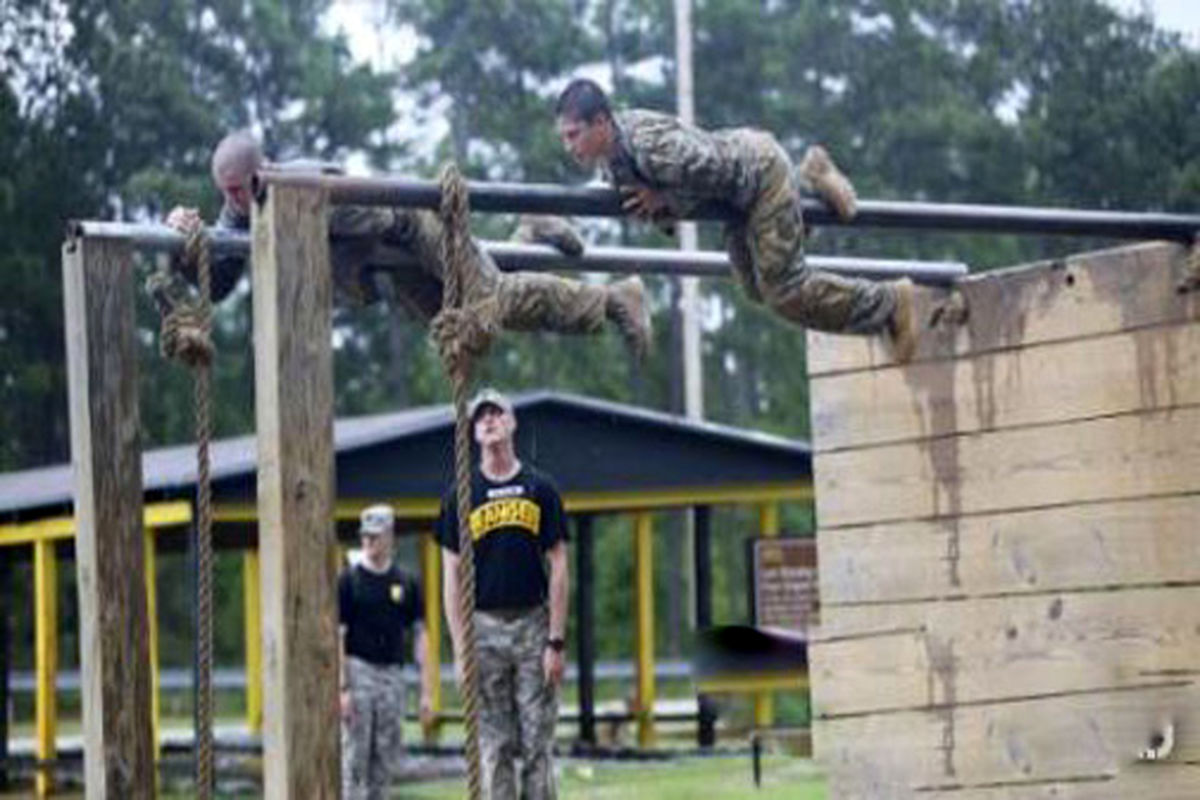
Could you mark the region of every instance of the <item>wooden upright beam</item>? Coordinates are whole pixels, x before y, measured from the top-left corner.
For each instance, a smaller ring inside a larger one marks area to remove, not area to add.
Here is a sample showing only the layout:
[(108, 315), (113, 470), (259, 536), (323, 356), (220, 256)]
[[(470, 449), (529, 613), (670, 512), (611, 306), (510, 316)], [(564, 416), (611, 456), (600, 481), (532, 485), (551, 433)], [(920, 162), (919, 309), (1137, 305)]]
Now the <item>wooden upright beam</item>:
[(151, 715), (148, 619), (144, 587), (142, 485), (132, 261), (128, 243), (104, 240), (72, 239), (63, 246), (65, 324), (74, 487), (86, 795), (89, 800), (147, 798), (155, 795)]
[(332, 298), (326, 199), (320, 190), (279, 186), (269, 191), (263, 204), (255, 206), (253, 222), (253, 295), (258, 463), (258, 491), (264, 657), (264, 794), (270, 799), (337, 798), (340, 790), (338, 699), (334, 500), (332, 326)]
[(34, 545), (35, 662), (36, 680), (35, 714), (36, 722), (35, 753), (39, 766), (36, 772), (35, 786), (36, 796), (42, 798), (50, 796), (54, 789), (54, 763), (57, 759), (57, 697), (56, 693), (58, 669), (58, 563), (56, 543), (52, 541), (40, 541)]
[(653, 547), (653, 518), (650, 512), (640, 512), (635, 517), (634, 538), (635, 572), (636, 640), (636, 656), (638, 735), (639, 747), (652, 747), (656, 742), (656, 733), (654, 723), (655, 688), (654, 647)]

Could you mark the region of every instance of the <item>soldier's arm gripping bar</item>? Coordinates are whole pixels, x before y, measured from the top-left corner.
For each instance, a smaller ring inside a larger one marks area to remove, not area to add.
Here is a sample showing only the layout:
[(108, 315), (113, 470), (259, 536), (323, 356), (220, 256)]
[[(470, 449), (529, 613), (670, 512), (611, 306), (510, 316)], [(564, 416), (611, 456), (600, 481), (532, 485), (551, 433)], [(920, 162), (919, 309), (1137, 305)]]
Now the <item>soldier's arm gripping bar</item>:
[[(806, 219), (814, 224), (903, 229), (1101, 237), (1115, 239), (1192, 241), (1200, 229), (1200, 215), (988, 205), (867, 200), (859, 201), (857, 218), (845, 224), (820, 201), (805, 196), (801, 201)], [(493, 182), (472, 182), (468, 184), (472, 210), (487, 212), (532, 213), (584, 216), (622, 216), (619, 194), (610, 188)], [(263, 171), (255, 181), (260, 191), (268, 183), (323, 187), (334, 204), (404, 206), (437, 209), (441, 192), (436, 182), (393, 177), (356, 177), (336, 175), (311, 175)], [(728, 219), (733, 213), (728, 207), (716, 204), (702, 206), (690, 217), (697, 220)]]

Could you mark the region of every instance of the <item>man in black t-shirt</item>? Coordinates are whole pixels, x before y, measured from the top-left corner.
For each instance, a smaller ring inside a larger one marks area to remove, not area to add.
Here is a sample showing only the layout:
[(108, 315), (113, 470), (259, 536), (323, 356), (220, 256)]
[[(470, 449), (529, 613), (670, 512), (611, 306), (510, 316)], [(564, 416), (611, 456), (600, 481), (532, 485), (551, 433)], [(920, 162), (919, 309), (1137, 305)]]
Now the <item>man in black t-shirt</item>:
[(338, 592), (343, 654), (341, 676), (343, 800), (383, 800), (403, 754), (401, 731), (404, 713), (405, 689), (402, 671), (409, 645), (421, 675), (420, 709), (423, 720), (430, 714), (432, 671), (424, 669), (426, 642), (423, 599), (419, 581), (393, 562), (394, 513), (389, 505), (374, 505), (362, 511), (360, 528), (363, 560), (343, 572), (338, 581)]
[[(565, 516), (560, 495), (550, 478), (516, 458), (513, 437), (517, 424), (510, 401), (497, 391), (485, 389), (470, 402), (469, 411), (475, 439), (480, 448), (480, 462), (473, 474), (469, 525), (474, 555), (476, 656), (480, 703), (480, 748), (485, 798), (555, 798), (552, 749), (557, 713), (557, 691), (563, 675), (568, 586)], [(452, 487), (444, 499), (437, 529), (444, 556), (444, 601), (455, 653), (456, 671), (461, 675), (463, 646), (457, 575), (459, 536), (455, 492)], [(514, 762), (521, 760), (519, 789)]]

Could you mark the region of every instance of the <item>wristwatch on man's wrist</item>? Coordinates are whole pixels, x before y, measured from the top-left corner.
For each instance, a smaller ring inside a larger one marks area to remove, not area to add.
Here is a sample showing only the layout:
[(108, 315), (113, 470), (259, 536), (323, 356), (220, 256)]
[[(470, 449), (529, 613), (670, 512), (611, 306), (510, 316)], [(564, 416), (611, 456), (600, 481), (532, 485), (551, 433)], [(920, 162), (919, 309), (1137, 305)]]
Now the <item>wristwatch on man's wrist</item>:
[(565, 642), (563, 638), (559, 637), (550, 637), (547, 641), (547, 647), (559, 653), (563, 652), (565, 648)]

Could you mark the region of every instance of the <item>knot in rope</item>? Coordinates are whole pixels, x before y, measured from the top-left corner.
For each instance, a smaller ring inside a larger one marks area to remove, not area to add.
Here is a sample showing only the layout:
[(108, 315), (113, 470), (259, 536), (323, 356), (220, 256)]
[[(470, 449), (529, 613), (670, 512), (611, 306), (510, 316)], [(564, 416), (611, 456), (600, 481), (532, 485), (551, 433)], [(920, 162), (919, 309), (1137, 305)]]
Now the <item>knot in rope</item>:
[[(147, 280), (147, 287), (158, 305), (161, 317), (160, 338), (160, 351), (163, 356), (177, 360), (192, 368), (212, 364), (214, 349), (211, 338), (211, 298), (203, 287), (196, 299), (186, 299), (175, 274), (168, 266), (167, 271), (158, 271)], [(204, 227), (200, 225), (188, 231), (183, 260), (199, 276), (210, 275), (209, 250), (209, 238)]]

